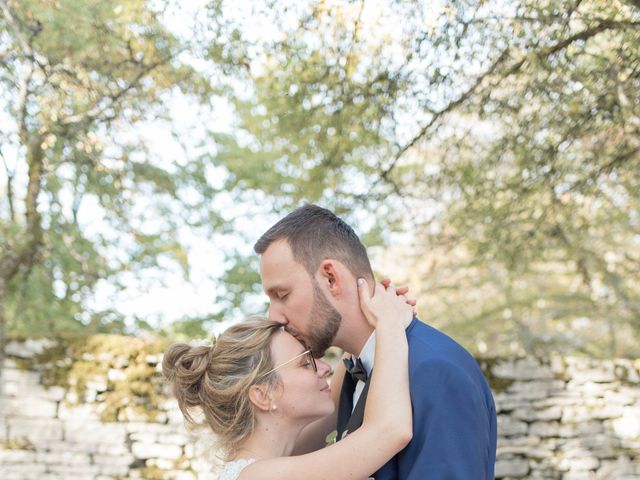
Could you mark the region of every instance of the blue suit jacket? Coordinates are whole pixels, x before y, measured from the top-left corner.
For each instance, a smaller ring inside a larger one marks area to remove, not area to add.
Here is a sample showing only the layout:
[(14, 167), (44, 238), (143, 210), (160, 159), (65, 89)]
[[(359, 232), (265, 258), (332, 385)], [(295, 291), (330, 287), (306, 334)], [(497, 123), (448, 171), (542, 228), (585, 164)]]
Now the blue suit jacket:
[(490, 389), (475, 359), (461, 346), (448, 336), (414, 318), (407, 330), (409, 349), (409, 376), (413, 414), (413, 436), (409, 445), (386, 464), (373, 476), (377, 480), (486, 480), (494, 478), (497, 435), (495, 404)]

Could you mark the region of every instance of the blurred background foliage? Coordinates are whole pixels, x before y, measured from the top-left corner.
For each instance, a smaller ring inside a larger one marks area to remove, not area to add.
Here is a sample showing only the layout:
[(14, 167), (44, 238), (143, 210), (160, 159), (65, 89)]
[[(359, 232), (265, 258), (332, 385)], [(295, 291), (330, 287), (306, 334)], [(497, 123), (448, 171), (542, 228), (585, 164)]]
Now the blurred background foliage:
[[(0, 152), (4, 170), (0, 190), (0, 323), (4, 336), (50, 335), (73, 331), (124, 332), (194, 337), (206, 335), (217, 321), (264, 308), (255, 256), (248, 247), (262, 232), (252, 219), (274, 219), (306, 201), (326, 205), (354, 225), (372, 251), (377, 272), (410, 285), (422, 319), (447, 331), (475, 352), (487, 354), (558, 351), (599, 356), (638, 356), (640, 341), (640, 3), (636, 0), (362, 1), (336, 1), (194, 2), (189, 23), (175, 26), (176, 11), (187, 4), (168, 0), (0, 0), (0, 101), (2, 105)], [(162, 282), (162, 271), (179, 271), (188, 282), (193, 262), (184, 230), (212, 242), (226, 237), (224, 267), (210, 313), (167, 322), (125, 317), (116, 304), (97, 310), (91, 302), (100, 281), (123, 290), (130, 275)], [(185, 152), (169, 162), (153, 148), (153, 124), (168, 127)], [(176, 98), (197, 109), (202, 129), (185, 135), (172, 101)]]

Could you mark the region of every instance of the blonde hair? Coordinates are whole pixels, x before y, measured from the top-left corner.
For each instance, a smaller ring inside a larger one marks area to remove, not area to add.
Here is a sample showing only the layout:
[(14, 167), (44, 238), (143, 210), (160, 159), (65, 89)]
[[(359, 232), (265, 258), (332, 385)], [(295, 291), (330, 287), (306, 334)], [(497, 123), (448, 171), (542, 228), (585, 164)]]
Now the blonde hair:
[[(208, 425), (217, 436), (226, 458), (232, 457), (241, 443), (253, 433), (255, 426), (255, 414), (248, 394), (250, 386), (257, 383), (266, 384), (272, 389), (279, 383), (277, 372), (268, 373), (273, 367), (271, 352), (271, 341), (274, 334), (281, 329), (281, 324), (258, 317), (254, 317), (231, 327), (221, 334), (212, 346), (192, 346), (182, 343), (172, 344), (164, 355), (162, 366), (164, 376), (171, 384), (180, 409), (188, 423), (194, 425)], [(204, 415), (204, 421), (195, 421), (193, 414), (200, 410)]]

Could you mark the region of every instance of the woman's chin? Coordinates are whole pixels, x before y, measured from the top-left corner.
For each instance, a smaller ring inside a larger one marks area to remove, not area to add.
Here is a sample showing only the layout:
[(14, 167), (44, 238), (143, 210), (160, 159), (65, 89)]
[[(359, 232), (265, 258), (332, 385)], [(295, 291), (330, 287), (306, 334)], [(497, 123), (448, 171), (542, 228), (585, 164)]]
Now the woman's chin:
[(321, 412), (316, 416), (314, 417), (312, 421), (316, 421), (324, 418), (333, 414), (335, 410), (335, 406), (332, 400), (331, 402), (326, 405), (327, 406), (323, 405), (323, 408)]

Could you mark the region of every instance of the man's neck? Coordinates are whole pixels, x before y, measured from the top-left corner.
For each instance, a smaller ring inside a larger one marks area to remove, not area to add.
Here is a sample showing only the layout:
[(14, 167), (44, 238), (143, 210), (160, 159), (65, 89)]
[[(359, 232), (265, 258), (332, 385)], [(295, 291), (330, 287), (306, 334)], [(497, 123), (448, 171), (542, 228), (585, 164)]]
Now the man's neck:
[(343, 322), (339, 338), (336, 338), (336, 345), (343, 350), (356, 356), (361, 352), (370, 336), (374, 332), (374, 328), (368, 323), (362, 314), (361, 315), (348, 319), (343, 317)]

